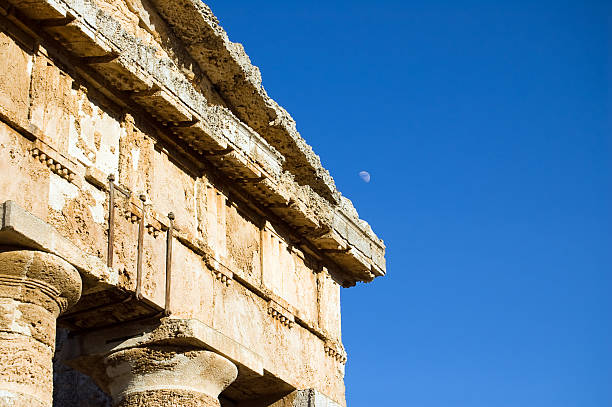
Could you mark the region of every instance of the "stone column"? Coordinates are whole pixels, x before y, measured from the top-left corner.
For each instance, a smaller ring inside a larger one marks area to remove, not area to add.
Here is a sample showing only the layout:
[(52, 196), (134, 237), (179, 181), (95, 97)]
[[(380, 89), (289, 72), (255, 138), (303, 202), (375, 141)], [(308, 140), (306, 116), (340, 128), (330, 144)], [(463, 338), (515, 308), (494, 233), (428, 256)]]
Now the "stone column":
[(115, 407), (163, 407), (170, 406), (193, 407), (219, 407), (218, 395), (237, 378), (237, 367), (227, 359), (213, 352), (164, 344), (165, 345), (149, 345), (116, 351), (105, 358), (106, 374), (109, 381), (108, 385)]
[(15, 250), (0, 247), (0, 407), (52, 407), (53, 382), (52, 361), (55, 345), (56, 317), (79, 300), (81, 292), (81, 279), (77, 270), (64, 260), (52, 254), (31, 250)]

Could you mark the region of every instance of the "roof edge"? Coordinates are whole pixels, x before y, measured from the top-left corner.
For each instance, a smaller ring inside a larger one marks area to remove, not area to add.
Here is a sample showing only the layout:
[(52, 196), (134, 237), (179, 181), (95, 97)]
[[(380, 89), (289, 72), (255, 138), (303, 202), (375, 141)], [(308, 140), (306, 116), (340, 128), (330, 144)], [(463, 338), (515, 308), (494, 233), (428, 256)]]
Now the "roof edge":
[[(151, 0), (160, 15), (184, 44), (186, 49), (222, 95), (238, 118), (258, 133), (286, 157), (285, 169), (293, 174), (300, 185), (309, 185), (320, 195), (334, 203), (339, 203), (340, 194), (330, 173), (322, 166), (320, 158), (301, 136), (297, 130), (295, 121), (288, 112), (269, 96), (263, 86), (261, 73), (258, 67), (253, 65), (242, 44), (232, 42), (209, 6), (198, 0)], [(187, 20), (191, 24), (183, 24)]]

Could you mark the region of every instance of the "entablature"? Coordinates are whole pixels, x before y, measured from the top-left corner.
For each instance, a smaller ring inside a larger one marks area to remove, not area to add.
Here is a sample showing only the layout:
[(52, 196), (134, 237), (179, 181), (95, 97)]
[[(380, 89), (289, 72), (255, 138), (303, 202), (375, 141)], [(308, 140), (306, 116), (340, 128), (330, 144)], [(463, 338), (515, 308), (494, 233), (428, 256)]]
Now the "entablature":
[[(257, 69), (251, 65), (240, 45), (231, 43), (206, 6), (190, 0), (179, 2), (155, 2), (156, 7), (212, 79), (220, 85), (223, 80), (210, 64), (198, 59), (195, 50), (215, 44), (214, 54), (224, 56), (224, 68), (230, 73), (239, 68), (251, 79), (243, 81), (240, 89), (221, 86), (224, 97), (246, 98), (256, 114), (209, 104), (205, 96), (197, 90), (171, 58), (158, 56), (154, 47), (145, 44), (122, 27), (121, 23), (92, 3), (73, 0), (41, 0), (35, 1), (1, 0), (2, 20), (18, 26), (34, 38), (32, 46), (42, 45), (52, 53), (58, 53), (85, 79), (111, 100), (128, 110), (138, 110), (153, 118), (159, 136), (174, 150), (167, 153), (179, 160), (187, 157), (200, 171), (211, 165), (231, 181), (235, 188), (289, 225), (307, 249), (337, 265), (334, 271), (345, 287), (385, 274), (384, 245), (374, 234), (367, 223), (359, 219), (349, 200), (337, 193), (331, 179), (309, 147), (295, 130), (295, 124), (288, 114), (266, 95)], [(169, 6), (177, 10), (193, 9), (192, 24), (180, 26), (194, 31), (190, 35), (171, 22), (179, 16), (170, 11)], [(329, 187), (329, 194), (316, 182), (304, 182), (308, 177), (296, 168), (307, 168), (306, 172), (324, 174), (319, 179)], [(267, 110), (269, 126), (263, 126), (256, 117)], [(286, 132), (280, 144), (270, 133)], [(314, 161), (305, 166), (303, 159)], [(279, 151), (274, 146), (287, 145)], [(238, 98), (230, 103), (236, 106)]]

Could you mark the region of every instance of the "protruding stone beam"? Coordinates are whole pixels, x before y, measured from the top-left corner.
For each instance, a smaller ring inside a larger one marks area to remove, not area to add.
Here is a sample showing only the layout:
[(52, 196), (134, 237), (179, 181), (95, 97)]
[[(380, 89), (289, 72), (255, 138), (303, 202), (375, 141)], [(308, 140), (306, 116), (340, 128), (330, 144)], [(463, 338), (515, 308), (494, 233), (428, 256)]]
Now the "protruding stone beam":
[(115, 407), (160, 406), (219, 407), (218, 395), (237, 378), (238, 370), (249, 377), (260, 377), (264, 375), (262, 357), (199, 321), (170, 318), (129, 323), (113, 328), (76, 335), (71, 340), (70, 347), (72, 354), (66, 354), (66, 364), (92, 377), (104, 391), (113, 397)]
[(227, 359), (213, 352), (190, 347), (184, 347), (168, 345), (150, 345), (142, 347), (130, 348), (111, 353), (104, 361), (109, 383), (108, 387), (115, 407), (162, 407), (171, 406), (206, 407), (220, 407), (218, 395), (236, 379), (238, 371), (236, 366)]
[(53, 386), (52, 359), (55, 347), (56, 317), (80, 299), (82, 285), (80, 275), (76, 269), (64, 260), (52, 254), (31, 250), (16, 250), (12, 247), (0, 247), (0, 407), (50, 407), (52, 403)]

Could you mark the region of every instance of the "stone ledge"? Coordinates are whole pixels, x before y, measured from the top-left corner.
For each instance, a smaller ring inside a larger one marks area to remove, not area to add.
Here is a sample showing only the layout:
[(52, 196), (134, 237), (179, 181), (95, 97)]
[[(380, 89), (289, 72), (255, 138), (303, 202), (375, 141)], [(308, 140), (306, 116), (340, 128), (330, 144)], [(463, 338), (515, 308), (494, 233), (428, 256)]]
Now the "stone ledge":
[(125, 324), (119, 327), (83, 334), (73, 338), (74, 344), (71, 348), (75, 353), (68, 356), (67, 359), (81, 357), (104, 356), (116, 351), (145, 345), (160, 344), (169, 344), (199, 347), (203, 349), (211, 350), (227, 358), (237, 365), (241, 371), (246, 371), (248, 375), (264, 376), (264, 370), (263, 357), (223, 334), (196, 319), (183, 319), (163, 318), (159, 321), (134, 323)]
[(52, 253), (72, 264), (88, 281), (111, 286), (117, 284), (116, 277), (100, 258), (85, 253), (67, 239), (62, 236), (50, 225), (28, 212), (12, 201), (6, 201), (0, 205), (0, 244), (34, 249)]

